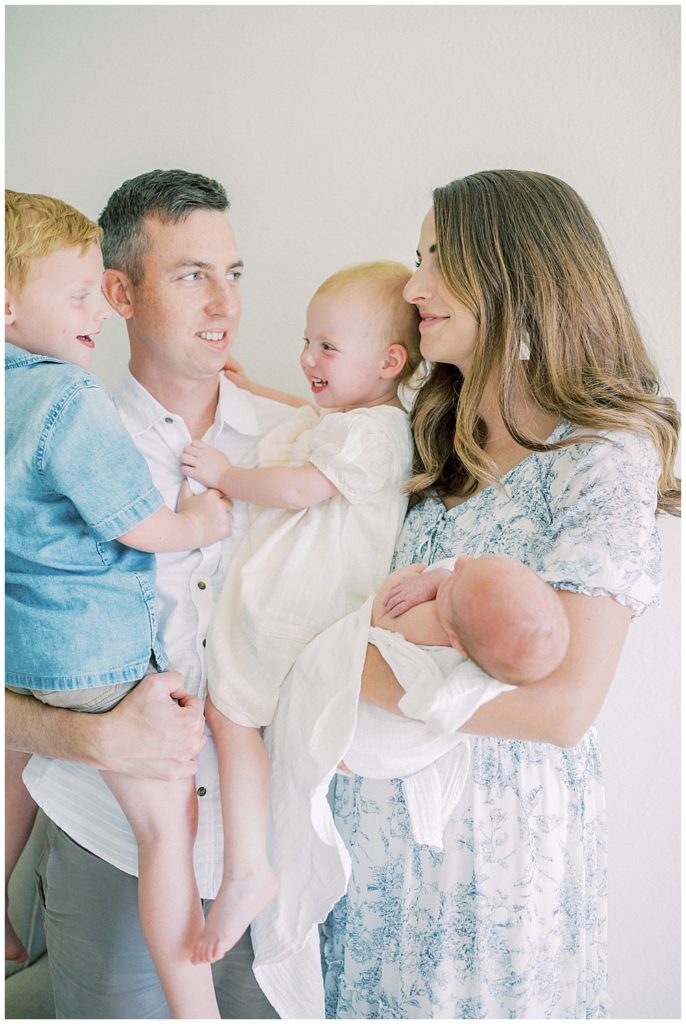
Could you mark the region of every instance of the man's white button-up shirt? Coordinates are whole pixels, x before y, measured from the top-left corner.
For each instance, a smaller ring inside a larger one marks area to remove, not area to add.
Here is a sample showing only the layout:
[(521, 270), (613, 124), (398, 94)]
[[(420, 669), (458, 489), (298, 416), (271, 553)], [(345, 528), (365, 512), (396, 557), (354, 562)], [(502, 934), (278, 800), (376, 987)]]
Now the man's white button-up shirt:
[[(205, 697), (204, 644), (215, 603), (221, 589), (226, 566), (247, 527), (247, 505), (237, 500), (233, 508), (233, 528), (231, 538), (203, 549), (157, 556), (157, 605), (160, 635), (170, 660), (170, 667), (182, 673), (187, 692)], [(48, 816), (80, 845), (127, 873), (137, 874), (137, 854), (135, 840), (123, 813), (98, 771), (83, 765), (33, 756), (23, 776), (32, 795)], [(113, 397), (121, 418), (149, 466), (154, 482), (169, 507), (174, 510), (181, 484), (180, 455), (192, 438), (183, 419), (168, 412), (127, 371)], [(215, 421), (202, 439), (223, 451), (233, 464), (253, 468), (257, 463), (257, 445), (262, 435), (294, 412), (290, 407), (248, 394), (222, 376)], [(199, 807), (198, 833), (195, 848), (195, 864), (200, 896), (213, 899), (220, 884), (222, 869), (222, 829), (216, 752), (211, 737), (201, 752), (196, 782)], [(190, 482), (194, 490), (201, 490), (200, 485)]]

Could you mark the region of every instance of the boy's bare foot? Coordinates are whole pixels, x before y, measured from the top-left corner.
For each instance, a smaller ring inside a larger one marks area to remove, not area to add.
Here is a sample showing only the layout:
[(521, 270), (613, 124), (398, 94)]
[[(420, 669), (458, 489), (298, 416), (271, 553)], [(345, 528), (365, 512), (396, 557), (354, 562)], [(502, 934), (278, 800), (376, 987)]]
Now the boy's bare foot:
[(26, 961), (28, 957), (27, 951), (11, 925), (6, 914), (5, 931), (5, 959), (21, 963)]
[(218, 894), (210, 910), (203, 930), (191, 957), (193, 963), (211, 963), (220, 959), (241, 937), (255, 917), (275, 898), (279, 887), (278, 878), (268, 866), (263, 872), (237, 878), (223, 880)]

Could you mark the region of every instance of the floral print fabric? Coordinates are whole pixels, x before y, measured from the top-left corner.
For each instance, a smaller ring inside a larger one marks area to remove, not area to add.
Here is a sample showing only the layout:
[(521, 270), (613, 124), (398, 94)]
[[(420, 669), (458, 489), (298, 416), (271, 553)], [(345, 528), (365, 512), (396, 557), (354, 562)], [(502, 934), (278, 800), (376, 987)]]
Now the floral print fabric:
[[(335, 775), (331, 794), (336, 824), (352, 856), (352, 872), (348, 891), (323, 926), (323, 951), (328, 1018), (578, 1018), (607, 1016), (607, 881), (605, 800), (596, 731), (593, 727), (575, 747), (567, 749), (541, 743), (473, 736), (471, 763), (465, 790), (445, 833), (443, 853), (413, 843), (401, 782)], [(591, 595), (612, 595), (636, 615), (657, 602), (660, 577), (660, 550), (655, 525), (656, 487), (660, 464), (649, 440), (627, 432), (605, 432), (606, 441), (581, 442), (553, 452), (532, 454), (502, 478), (503, 487), (486, 488), (452, 510), (432, 498), (419, 503), (408, 515), (396, 549), (394, 566), (499, 551), (521, 560), (554, 586)], [(561, 440), (582, 432), (562, 422), (549, 440)]]

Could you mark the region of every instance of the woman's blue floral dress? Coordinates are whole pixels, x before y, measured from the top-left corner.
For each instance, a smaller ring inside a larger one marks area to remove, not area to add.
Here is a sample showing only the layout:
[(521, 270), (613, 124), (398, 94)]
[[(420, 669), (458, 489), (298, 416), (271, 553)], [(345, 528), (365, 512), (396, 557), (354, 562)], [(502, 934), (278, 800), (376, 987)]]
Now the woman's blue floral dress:
[[(352, 875), (347, 892), (326, 920), (323, 939), (328, 1018), (578, 1018), (607, 1016), (606, 816), (597, 737), (593, 727), (576, 747), (565, 749), (541, 743), (473, 737), (470, 773), (460, 803), (446, 830), (443, 853), (413, 842), (400, 782), (335, 775), (332, 795), (336, 825), (351, 851)], [(578, 443), (558, 451), (532, 454), (502, 478), (503, 487), (490, 487), (448, 511), (439, 500), (426, 499), (409, 512), (397, 546), (393, 567), (465, 554), (501, 552), (521, 560), (554, 586), (589, 595), (611, 595), (638, 614), (657, 601), (661, 570), (655, 515), (659, 462), (650, 440), (630, 432), (604, 432), (613, 442)], [(561, 440), (581, 431), (561, 422), (549, 440)]]

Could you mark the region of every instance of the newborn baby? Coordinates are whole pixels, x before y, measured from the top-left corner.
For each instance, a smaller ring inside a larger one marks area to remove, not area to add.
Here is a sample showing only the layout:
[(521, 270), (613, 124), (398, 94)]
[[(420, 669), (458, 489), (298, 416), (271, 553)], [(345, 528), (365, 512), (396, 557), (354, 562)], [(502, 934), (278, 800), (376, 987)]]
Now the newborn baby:
[(491, 676), (512, 685), (521, 685), (542, 679), (557, 668), (567, 651), (569, 640), (568, 620), (557, 592), (523, 564), (504, 555), (490, 554), (474, 558), (465, 556), (437, 563), (432, 567), (416, 564), (398, 570), (389, 576), (374, 601), (371, 625), (400, 633), (409, 642), (426, 646), (450, 646), (476, 663)]

